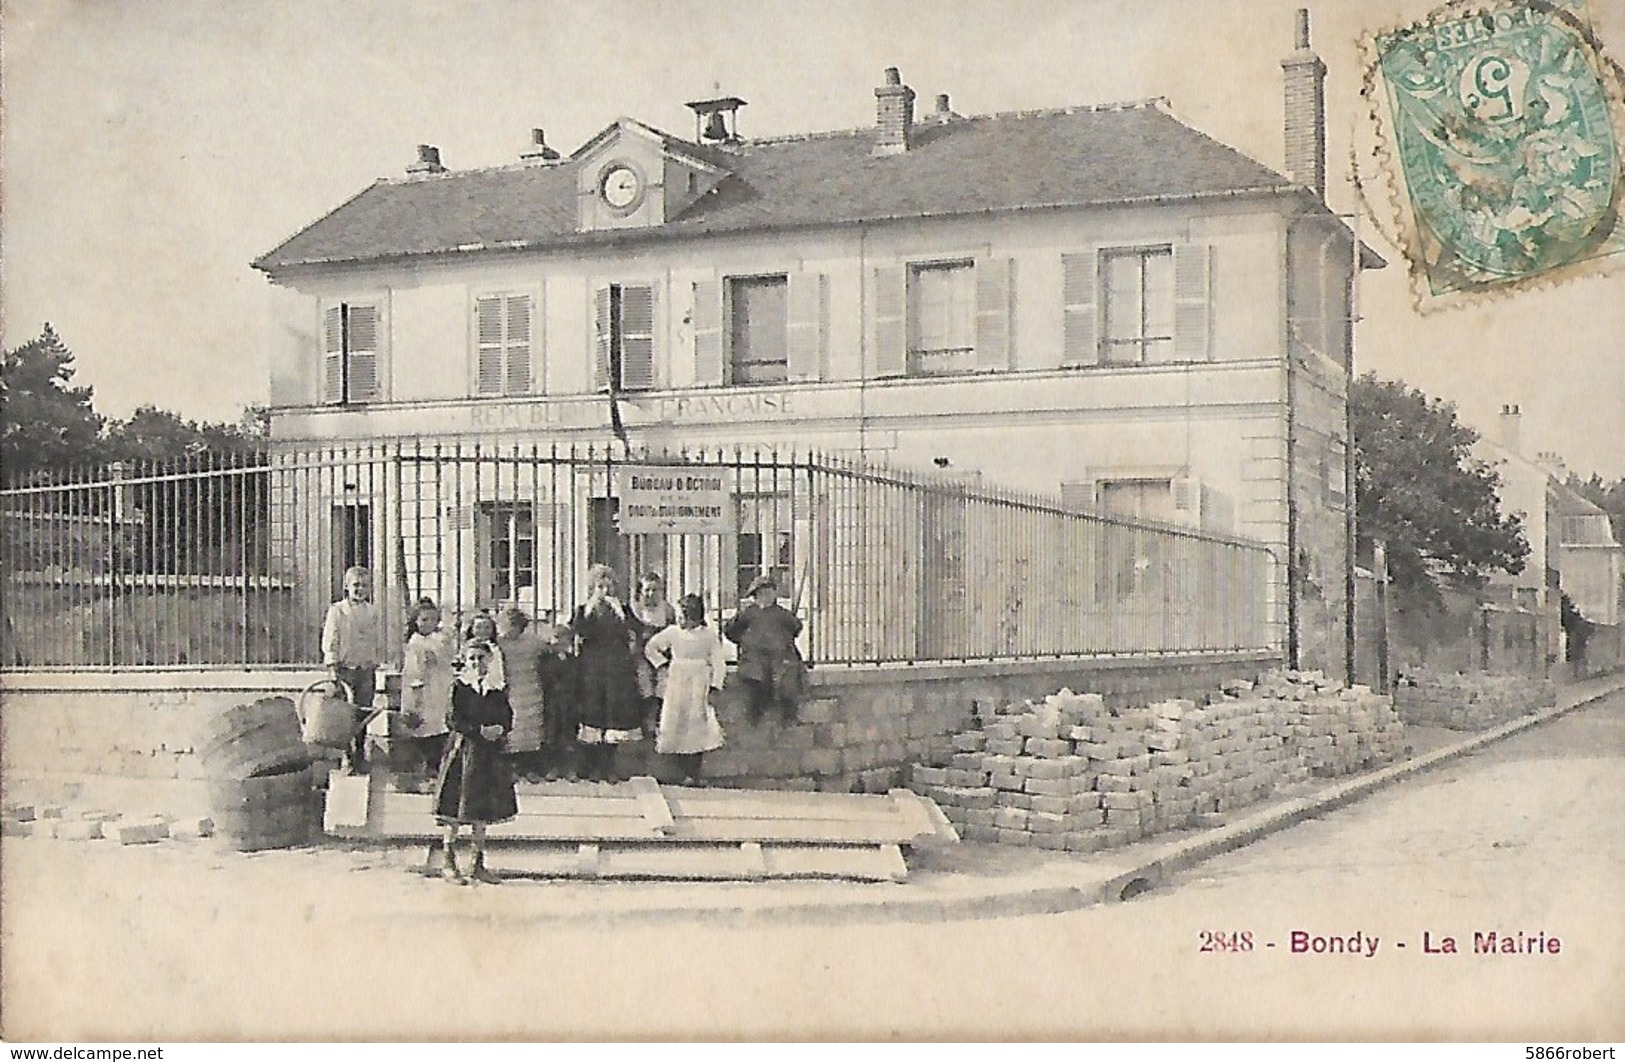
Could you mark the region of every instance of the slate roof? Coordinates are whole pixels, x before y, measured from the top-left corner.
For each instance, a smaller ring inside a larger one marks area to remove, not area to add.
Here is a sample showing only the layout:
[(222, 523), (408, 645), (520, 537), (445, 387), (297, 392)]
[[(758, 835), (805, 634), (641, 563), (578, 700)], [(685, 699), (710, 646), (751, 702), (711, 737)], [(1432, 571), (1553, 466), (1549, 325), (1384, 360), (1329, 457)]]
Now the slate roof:
[(873, 128), (746, 142), (728, 151), (667, 137), (669, 147), (726, 164), (731, 172), (714, 191), (662, 226), (577, 233), (576, 161), (550, 166), (520, 165), (377, 182), (253, 263), (267, 273), (303, 265), (370, 261), (502, 249), (548, 249), (917, 217), (1277, 192), (1293, 187), (1288, 178), (1178, 121), (1154, 102), (961, 118), (915, 124), (908, 152), (872, 157)]

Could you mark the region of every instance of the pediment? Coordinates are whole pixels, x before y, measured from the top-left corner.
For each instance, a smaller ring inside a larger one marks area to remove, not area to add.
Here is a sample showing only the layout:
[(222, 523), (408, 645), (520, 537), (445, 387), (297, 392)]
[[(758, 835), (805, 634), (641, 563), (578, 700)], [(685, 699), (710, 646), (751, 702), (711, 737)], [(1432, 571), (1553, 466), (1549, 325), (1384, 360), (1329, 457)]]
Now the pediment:
[(582, 231), (658, 226), (677, 217), (730, 173), (716, 154), (633, 119), (622, 117), (584, 143), (570, 158), (577, 172), (578, 228)]

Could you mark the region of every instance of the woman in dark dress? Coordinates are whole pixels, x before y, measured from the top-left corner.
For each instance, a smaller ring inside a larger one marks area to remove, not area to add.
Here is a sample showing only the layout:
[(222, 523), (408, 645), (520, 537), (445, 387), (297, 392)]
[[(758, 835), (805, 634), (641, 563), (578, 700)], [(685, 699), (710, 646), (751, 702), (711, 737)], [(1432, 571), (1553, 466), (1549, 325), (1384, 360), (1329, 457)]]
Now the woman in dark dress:
[(633, 647), (639, 643), (636, 619), (615, 595), (616, 578), (612, 568), (596, 564), (588, 570), (586, 582), (587, 600), (574, 611), (570, 625), (577, 639), (576, 670), (577, 705), (580, 723), (578, 732), (585, 778), (607, 781), (624, 780), (615, 763), (617, 746), (642, 737), (643, 707), (637, 686)]
[(490, 672), (493, 650), (487, 642), (472, 641), (463, 648), (462, 665), (451, 687), (451, 709), (447, 720), (452, 734), (442, 761), (434, 795), (435, 816), (445, 829), (443, 877), (460, 885), (470, 881), (457, 864), (454, 845), (461, 826), (471, 826), (474, 857), (471, 876), (475, 881), (494, 884), (500, 881), (485, 868), (486, 827), (513, 819), (518, 811), (513, 775), (502, 753), (503, 741), (512, 728), (512, 712), (505, 689), (492, 684)]

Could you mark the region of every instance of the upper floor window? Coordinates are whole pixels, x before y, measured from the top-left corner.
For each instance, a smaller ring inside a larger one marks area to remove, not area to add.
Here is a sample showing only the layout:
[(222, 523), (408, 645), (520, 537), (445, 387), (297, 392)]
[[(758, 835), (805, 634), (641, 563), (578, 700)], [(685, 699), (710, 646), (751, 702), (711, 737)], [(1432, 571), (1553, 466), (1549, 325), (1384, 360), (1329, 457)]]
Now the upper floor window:
[(655, 386), (654, 347), (655, 291), (648, 285), (611, 285), (597, 289), (595, 301), (594, 377), (596, 389), (616, 391), (647, 391)]
[(870, 278), (871, 320), (877, 376), (926, 375), (1010, 368), (1013, 348), (1011, 322), (1013, 314), (1015, 269), (1010, 259), (988, 258), (972, 260), (925, 262), (875, 268)]
[(730, 318), (729, 345), (731, 382), (740, 384), (779, 383), (788, 380), (789, 355), (788, 346), (788, 285), (786, 276), (732, 278), (729, 282), (729, 312)]
[(379, 314), (377, 305), (369, 303), (340, 303), (326, 307), (323, 318), (323, 350), (322, 402), (326, 404), (346, 404), (376, 401), (380, 394), (378, 363), (379, 339)]
[(528, 394), (532, 387), (532, 298), (527, 293), (479, 297), (476, 301), (475, 311), (476, 351), (476, 394), (482, 396)]
[(1089, 248), (1063, 255), (1062, 363), (1068, 365), (1185, 363), (1210, 360), (1212, 333), (1211, 315), (1212, 247), (1198, 243), (1133, 247)]
[(920, 264), (912, 267), (909, 276), (909, 371), (918, 375), (966, 371), (975, 368), (975, 299), (974, 266), (969, 262)]
[(1105, 300), (1104, 361), (1116, 363), (1148, 363), (1174, 360), (1174, 312), (1175, 306), (1173, 253), (1170, 247), (1108, 250), (1103, 255), (1102, 266)]

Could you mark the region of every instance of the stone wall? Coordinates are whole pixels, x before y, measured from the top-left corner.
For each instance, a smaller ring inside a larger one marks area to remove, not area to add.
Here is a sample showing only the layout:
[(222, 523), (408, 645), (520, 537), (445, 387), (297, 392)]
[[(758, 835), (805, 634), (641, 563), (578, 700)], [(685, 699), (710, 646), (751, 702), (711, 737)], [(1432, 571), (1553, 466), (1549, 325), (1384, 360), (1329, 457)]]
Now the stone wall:
[(237, 671), (135, 671), (118, 673), (35, 672), (0, 675), (0, 768), (9, 774), (103, 775), (134, 779), (200, 781), (206, 776), (195, 750), (200, 725), (219, 710), (270, 695), (294, 696), (321, 676), (319, 672)]
[[(732, 688), (724, 693), (718, 710), (729, 744), (705, 758), (705, 775), (721, 784), (845, 791), (881, 791), (901, 784), (908, 765), (950, 754), (950, 738), (979, 714), (1066, 686), (1100, 691), (1108, 705), (1119, 706), (1199, 694), (1228, 680), (1255, 674), (1279, 660), (1262, 654), (1215, 654), (1154, 658), (1067, 660), (813, 670), (808, 697), (793, 724), (746, 721), (742, 698)], [(321, 675), (313, 671), (146, 671), (117, 673), (15, 672), (0, 676), (0, 747), (6, 772), (191, 780), (204, 777), (193, 750), (199, 725), (219, 709), (271, 694), (294, 696)], [(644, 745), (628, 753), (628, 768), (657, 770)]]
[(939, 765), (915, 767), (910, 783), (935, 800), (968, 840), (1090, 852), (1125, 844), (1162, 831), (1201, 824), (1205, 817), (1265, 799), (1282, 787), (1317, 778), (1352, 773), (1392, 760), (1402, 752), (1403, 727), (1389, 699), (1359, 686), (1344, 690), (1320, 674), (1274, 671), (1254, 683), (1234, 680), (1202, 702), (1186, 698), (1156, 701), (1140, 707), (1115, 707), (1097, 693), (1077, 694), (1065, 689), (1042, 700), (1003, 705), (981, 724), (952, 737), (953, 754)]
[(1518, 675), (1445, 673), (1416, 667), (1403, 674), (1396, 686), (1394, 700), (1402, 720), (1409, 725), (1439, 727), (1461, 730), (1486, 729), (1555, 704), (1555, 687), (1551, 680)]

